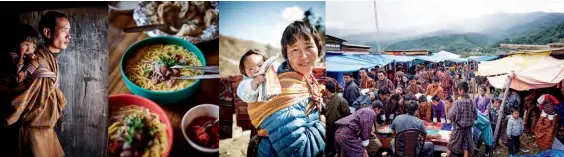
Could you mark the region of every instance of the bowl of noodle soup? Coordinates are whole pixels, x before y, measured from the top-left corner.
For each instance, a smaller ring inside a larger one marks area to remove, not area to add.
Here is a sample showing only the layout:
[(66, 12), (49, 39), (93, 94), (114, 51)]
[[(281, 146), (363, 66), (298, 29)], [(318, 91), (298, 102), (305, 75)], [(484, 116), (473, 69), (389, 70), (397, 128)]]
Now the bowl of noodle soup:
[(123, 79), (126, 86), (133, 94), (142, 96), (160, 103), (168, 104), (180, 101), (193, 95), (199, 87), (201, 81), (199, 79), (195, 80), (178, 80), (174, 78), (185, 76), (194, 76), (204, 74), (200, 71), (183, 69), (171, 69), (170, 67), (177, 65), (202, 66), (206, 66), (205, 58), (202, 52), (193, 44), (185, 40), (173, 37), (163, 36), (161, 37), (152, 37), (137, 42), (126, 49), (121, 59), (120, 67)]
[(108, 132), (108, 148), (109, 156), (148, 156), (155, 157), (160, 156), (164, 157), (168, 156), (170, 150), (173, 142), (173, 129), (170, 121), (163, 110), (157, 104), (150, 100), (139, 96), (128, 94), (119, 94), (109, 96), (109, 110), (110, 114)]

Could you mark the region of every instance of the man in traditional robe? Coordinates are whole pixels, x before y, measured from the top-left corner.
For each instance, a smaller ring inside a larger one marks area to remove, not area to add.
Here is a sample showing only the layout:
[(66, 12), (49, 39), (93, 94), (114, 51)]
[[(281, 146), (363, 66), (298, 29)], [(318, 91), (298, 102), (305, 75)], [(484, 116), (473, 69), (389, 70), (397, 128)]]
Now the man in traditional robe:
[(458, 93), (461, 97), (461, 99), (457, 100), (447, 115), (447, 119), (449, 119), (453, 124), (453, 130), (449, 139), (447, 147), (447, 156), (451, 156), (451, 153), (457, 154), (457, 156), (463, 156), (468, 157), (472, 156), (474, 144), (472, 136), (472, 128), (477, 117), (477, 112), (476, 108), (468, 94), (468, 84), (465, 82), (463, 82), (458, 85)]
[(451, 96), (452, 90), (453, 80), (451, 76), (446, 72), (445, 72), (443, 68), (439, 68), (439, 72), (437, 73), (440, 80), (441, 86), (443, 88), (444, 98)]
[(372, 69), (371, 70), (370, 75), (371, 73), (371, 78), (374, 80), (379, 80), (378, 78), (378, 74), (377, 74), (380, 69), (380, 67), (378, 66), (376, 66)]
[(406, 89), (406, 93), (410, 95), (414, 95), (418, 93), (424, 93), (425, 91), (421, 86), (416, 83), (416, 81), (415, 77), (411, 76), (410, 79), (409, 83), (410, 83), (409, 85)]
[[(339, 156), (356, 157), (367, 157), (368, 155), (366, 148), (369, 145), (370, 137), (376, 121), (376, 115), (378, 115), (381, 110), (381, 106), (369, 106), (371, 107), (362, 108), (352, 114), (341, 119), (336, 122), (338, 128), (335, 134), (335, 138), (337, 150)], [(377, 105), (377, 103), (373, 103), (373, 105)]]
[(423, 89), (426, 89), (429, 84), (429, 79), (430, 77), (428, 72), (424, 70), (424, 68), (420, 66), (418, 66), (417, 71), (415, 77), (417, 79), (417, 83), (422, 86)]
[(347, 73), (344, 75), (344, 79), (346, 84), (345, 89), (343, 94), (343, 98), (346, 99), (348, 104), (351, 105), (352, 105), (355, 100), (361, 95), (360, 93), (360, 89), (357, 85), (353, 80), (353, 74), (351, 73)]
[(382, 88), (387, 88), (389, 90), (395, 90), (393, 82), (391, 80), (387, 79), (385, 74), (384, 71), (379, 71), (378, 74), (378, 81), (376, 81), (375, 88), (379, 90), (384, 89)]
[(426, 90), (425, 95), (434, 96), (438, 96), (442, 99), (440, 100), (444, 100), (443, 92), (443, 88), (440, 86), (440, 82), (438, 77), (435, 77), (433, 80), (433, 84), (429, 85)]
[(4, 117), (8, 125), (20, 125), (21, 128), (18, 135), (19, 139), (19, 156), (30, 156), (39, 157), (43, 156), (56, 157), (63, 157), (64, 153), (57, 136), (53, 128), (62, 114), (63, 109), (66, 104), (66, 100), (59, 87), (59, 81), (60, 81), (57, 61), (55, 55), (65, 49), (70, 42), (70, 24), (68, 19), (64, 14), (56, 12), (48, 12), (41, 17), (39, 24), (39, 31), (44, 39), (45, 43), (37, 48), (36, 54), (37, 59), (33, 61), (39, 65), (43, 76), (35, 78), (26, 90), (11, 101), (11, 106), (13, 112)]
[(373, 89), (375, 84), (375, 81), (371, 78), (369, 77), (367, 73), (367, 69), (365, 68), (361, 68), (359, 73), (361, 78), (360, 79), (360, 88), (363, 89)]
[(326, 133), (327, 133), (326, 141), (327, 145), (326, 152), (327, 156), (334, 156), (334, 153), (336, 153), (335, 146), (335, 133), (336, 129), (335, 122), (340, 119), (349, 115), (350, 115), (350, 111), (349, 106), (346, 100), (340, 96), (336, 94), (336, 88), (334, 82), (327, 82), (325, 91), (328, 98), (326, 103), (327, 109), (326, 118), (327, 116), (326, 123), (327, 129)]

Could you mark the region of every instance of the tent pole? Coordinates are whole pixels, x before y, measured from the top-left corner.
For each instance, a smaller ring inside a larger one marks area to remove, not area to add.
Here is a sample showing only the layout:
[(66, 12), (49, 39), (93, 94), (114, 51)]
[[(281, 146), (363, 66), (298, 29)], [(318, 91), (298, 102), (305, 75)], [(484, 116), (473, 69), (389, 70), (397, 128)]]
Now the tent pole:
[[(497, 123), (496, 126), (494, 134), (494, 141), (493, 145), (495, 145), (497, 142), (497, 137), (499, 134), (501, 129), (500, 128), (504, 110), (504, 107), (510, 90), (510, 86), (512, 81), (513, 76), (514, 78), (514, 74), (513, 70), (509, 76), (508, 75), (507, 85), (506, 85), (503, 97), (498, 115)], [(489, 154), (491, 154), (493, 151), (494, 150), (490, 150)]]

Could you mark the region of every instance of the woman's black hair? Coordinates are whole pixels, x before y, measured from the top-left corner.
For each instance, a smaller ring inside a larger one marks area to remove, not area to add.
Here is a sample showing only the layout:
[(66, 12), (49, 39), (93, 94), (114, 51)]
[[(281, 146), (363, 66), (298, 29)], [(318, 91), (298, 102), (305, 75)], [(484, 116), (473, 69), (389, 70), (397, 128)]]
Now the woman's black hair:
[(248, 50), (241, 58), (239, 64), (239, 69), (242, 75), (249, 77), (246, 73), (245, 70), (244, 62), (246, 59), (248, 57), (252, 55), (258, 55), (262, 57), (263, 57), (263, 61), (266, 61), (267, 59), (266, 55), (258, 50), (256, 49), (250, 49), (252, 50)]
[(309, 41), (310, 38), (313, 38), (318, 50), (318, 57), (322, 56), (322, 49), (324, 45), (322, 44), (322, 40), (318, 32), (314, 27), (309, 24), (302, 21), (295, 21), (286, 27), (282, 35), (281, 42), (282, 50), (282, 54), (284, 58), (284, 59), (288, 60), (287, 52), (286, 47), (295, 44), (298, 40), (299, 39), (304, 39)]

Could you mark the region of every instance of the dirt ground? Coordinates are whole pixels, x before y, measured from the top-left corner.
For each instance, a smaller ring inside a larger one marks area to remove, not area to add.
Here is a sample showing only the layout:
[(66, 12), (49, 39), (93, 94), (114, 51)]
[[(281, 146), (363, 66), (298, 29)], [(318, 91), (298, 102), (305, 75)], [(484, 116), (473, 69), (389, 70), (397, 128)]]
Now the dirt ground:
[[(537, 154), (541, 152), (541, 150), (537, 147), (534, 135), (524, 134), (520, 137), (520, 151), (519, 155), (532, 155)], [(508, 147), (498, 142), (496, 150), (493, 151), (493, 157), (505, 157), (509, 156)], [(475, 157), (482, 157), (485, 150), (486, 149), (483, 145), (478, 156), (478, 154), (472, 155)]]

